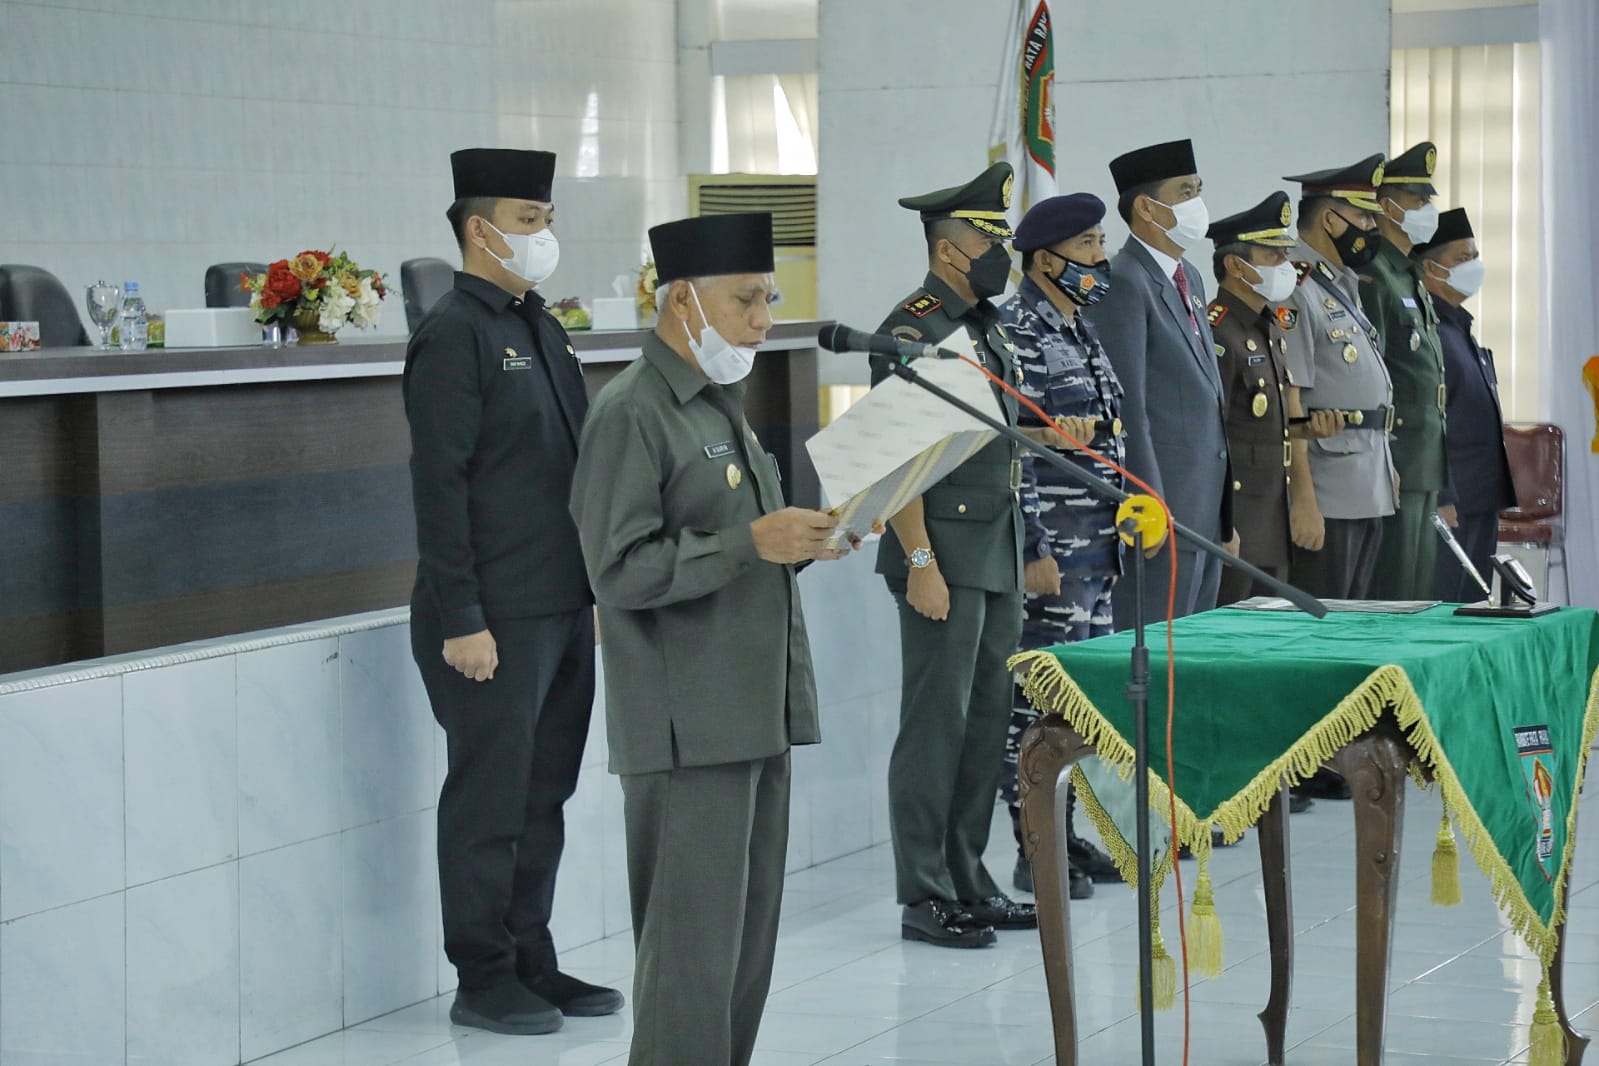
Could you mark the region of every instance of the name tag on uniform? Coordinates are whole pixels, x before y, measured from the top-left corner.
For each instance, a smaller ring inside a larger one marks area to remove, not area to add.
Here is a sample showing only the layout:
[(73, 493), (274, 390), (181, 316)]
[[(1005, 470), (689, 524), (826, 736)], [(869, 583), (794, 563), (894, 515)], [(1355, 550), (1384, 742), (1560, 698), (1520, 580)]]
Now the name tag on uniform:
[(1413, 309), (1417, 308), (1417, 303), (1413, 298), (1407, 297), (1402, 297), (1401, 302), (1406, 308)]
[(733, 441), (724, 441), (704, 446), (704, 452), (707, 458), (712, 460), (725, 457), (734, 454), (736, 447)]
[(1264, 363), (1266, 357), (1263, 355), (1252, 355), (1247, 358), (1247, 366), (1254, 366)]
[(532, 362), (531, 357), (519, 356), (513, 347), (505, 347), (504, 352), (506, 357), (502, 362), (502, 369), (507, 371), (514, 370), (531, 370)]

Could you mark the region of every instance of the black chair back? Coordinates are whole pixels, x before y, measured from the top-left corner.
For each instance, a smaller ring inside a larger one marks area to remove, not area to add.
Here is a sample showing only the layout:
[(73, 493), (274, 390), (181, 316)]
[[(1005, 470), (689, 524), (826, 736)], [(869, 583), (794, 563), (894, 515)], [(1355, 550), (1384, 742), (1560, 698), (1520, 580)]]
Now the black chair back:
[(425, 257), (406, 260), (400, 265), (401, 285), (409, 332), (414, 332), (424, 316), (437, 300), (453, 288), (454, 266), (442, 259)]
[(38, 321), (40, 329), (40, 342), (43, 347), (87, 346), (90, 341), (77, 309), (78, 302), (60, 281), (51, 273), (36, 266), (9, 264), (0, 266), (0, 321)]
[(245, 307), (250, 303), (252, 293), (240, 287), (240, 274), (257, 275), (266, 272), (266, 263), (240, 261), (215, 264), (207, 268), (205, 276), (205, 307), (210, 308)]

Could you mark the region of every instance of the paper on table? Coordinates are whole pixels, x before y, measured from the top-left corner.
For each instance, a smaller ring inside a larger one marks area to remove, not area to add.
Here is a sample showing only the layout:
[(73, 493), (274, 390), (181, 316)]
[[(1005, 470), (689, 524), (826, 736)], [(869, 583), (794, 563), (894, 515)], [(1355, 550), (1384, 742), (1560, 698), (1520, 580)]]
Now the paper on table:
[[(842, 543), (847, 535), (865, 536), (987, 444), (995, 434), (981, 423), (915, 385), (889, 377), (806, 444), (827, 502), (838, 508), (840, 523), (832, 543)], [(981, 372), (959, 359), (921, 359), (914, 366), (919, 375), (981, 410), (1001, 412), (989, 382)], [(972, 340), (962, 329), (938, 343), (945, 350), (972, 355)]]

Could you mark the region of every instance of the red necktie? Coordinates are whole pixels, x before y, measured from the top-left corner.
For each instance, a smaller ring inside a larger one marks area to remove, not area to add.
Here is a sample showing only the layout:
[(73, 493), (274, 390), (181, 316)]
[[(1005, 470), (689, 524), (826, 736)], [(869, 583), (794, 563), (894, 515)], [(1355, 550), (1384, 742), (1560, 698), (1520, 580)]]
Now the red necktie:
[(1176, 286), (1193, 330), (1198, 335), (1199, 328), (1189, 293), (1189, 288), (1185, 273), (1180, 262), (1173, 275)]

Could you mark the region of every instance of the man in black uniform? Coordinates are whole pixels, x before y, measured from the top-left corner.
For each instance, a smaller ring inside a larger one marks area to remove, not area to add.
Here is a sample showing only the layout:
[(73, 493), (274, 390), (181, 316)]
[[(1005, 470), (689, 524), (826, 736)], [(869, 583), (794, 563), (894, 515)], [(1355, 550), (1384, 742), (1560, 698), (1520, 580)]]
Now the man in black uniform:
[[(1516, 503), (1503, 437), (1503, 419), (1492, 352), (1478, 345), (1472, 333), (1473, 316), (1461, 305), (1481, 288), (1485, 270), (1464, 208), (1441, 213), (1434, 239), (1413, 249), (1424, 270), (1424, 282), (1437, 313), (1446, 376), (1448, 480), (1439, 497), (1438, 510), (1479, 572), (1486, 578), (1496, 543), (1499, 511)], [(1465, 572), (1452, 552), (1437, 550), (1435, 596), (1447, 602), (1470, 602), (1482, 598), (1481, 590)]]
[(418, 327), (409, 344), (402, 388), (412, 437), (411, 471), (420, 560), (412, 600), (412, 648), (435, 715), (448, 736), (448, 770), (438, 808), (438, 850), (445, 950), (460, 978), (451, 1021), (511, 1035), (554, 1032), (565, 1015), (600, 1015), (620, 1010), (622, 995), (559, 972), (549, 922), (564, 833), (562, 806), (575, 790), (594, 694), (593, 607), (576, 529), (567, 506), (587, 399), (581, 369), (568, 338), (533, 287), (553, 273), (558, 257), (551, 194), (555, 155), (536, 151), (469, 149), (451, 155), (456, 200), (447, 213), (463, 253), (463, 272)]

